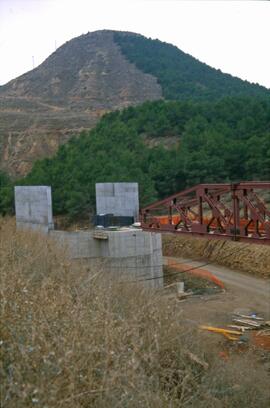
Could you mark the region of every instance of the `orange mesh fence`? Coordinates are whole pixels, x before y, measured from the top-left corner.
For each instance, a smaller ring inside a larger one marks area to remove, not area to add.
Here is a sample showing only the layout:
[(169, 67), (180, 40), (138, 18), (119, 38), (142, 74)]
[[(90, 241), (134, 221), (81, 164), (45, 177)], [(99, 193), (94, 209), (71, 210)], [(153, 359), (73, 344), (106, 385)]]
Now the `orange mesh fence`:
[[(165, 225), (169, 224), (169, 216), (165, 215), (163, 216), (155, 216), (155, 219), (158, 220), (161, 225)], [(178, 215), (172, 215), (172, 223), (173, 225), (177, 225), (181, 220), (181, 217)], [(202, 223), (206, 225), (209, 224), (210, 220), (210, 218), (206, 217), (205, 216)], [(240, 226), (243, 227), (247, 224), (247, 220), (245, 219), (241, 219), (240, 222)], [(249, 230), (252, 231), (254, 228), (254, 226), (252, 222), (251, 222), (249, 226)], [(260, 231), (264, 231), (265, 227), (264, 228), (264, 223), (262, 223), (259, 228)], [(217, 222), (214, 220), (211, 224), (212, 227), (217, 227)], [(193, 221), (195, 221), (197, 217), (193, 216), (188, 217)]]
[(172, 268), (179, 271), (186, 272), (191, 274), (211, 281), (221, 288), (224, 289), (225, 287), (224, 283), (220, 280), (213, 274), (205, 269), (197, 268), (191, 270), (187, 270), (192, 268), (192, 266), (187, 264), (181, 264), (177, 265), (175, 264), (175, 260), (168, 259), (168, 261), (167, 265)]

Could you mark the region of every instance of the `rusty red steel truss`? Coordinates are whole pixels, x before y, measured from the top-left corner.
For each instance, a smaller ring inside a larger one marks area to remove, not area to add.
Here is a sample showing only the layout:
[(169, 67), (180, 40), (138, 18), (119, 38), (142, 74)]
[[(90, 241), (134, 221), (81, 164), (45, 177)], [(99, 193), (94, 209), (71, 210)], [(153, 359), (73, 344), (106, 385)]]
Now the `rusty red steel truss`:
[(270, 198), (270, 182), (249, 182), (218, 184), (200, 184), (194, 187), (173, 195), (165, 199), (156, 202), (144, 208), (140, 212), (140, 219), (143, 230), (161, 232), (172, 232), (180, 234), (192, 235), (213, 238), (231, 239), (237, 241), (245, 241), (270, 245), (270, 210), (266, 203)]

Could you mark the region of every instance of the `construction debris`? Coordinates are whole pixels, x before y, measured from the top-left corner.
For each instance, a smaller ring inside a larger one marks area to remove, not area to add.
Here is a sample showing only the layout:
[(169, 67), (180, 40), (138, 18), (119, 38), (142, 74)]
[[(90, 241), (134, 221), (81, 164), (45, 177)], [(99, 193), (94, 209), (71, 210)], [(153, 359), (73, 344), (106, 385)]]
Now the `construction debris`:
[(252, 328), (248, 326), (231, 325), (228, 325), (228, 327), (233, 329), (240, 330), (243, 332), (246, 330), (251, 330)]
[[(208, 331), (221, 334), (228, 339), (234, 341), (243, 342), (243, 332), (250, 330), (261, 330), (255, 335), (258, 336), (255, 342), (256, 345), (265, 344), (270, 344), (270, 329), (264, 329), (265, 327), (270, 325), (270, 321), (266, 321), (261, 317), (260, 317), (255, 314), (247, 315), (236, 313), (234, 313), (232, 319), (233, 322), (238, 323), (228, 325), (229, 329), (201, 325), (200, 328)], [(245, 341), (249, 340), (248, 336)], [(236, 330), (230, 330), (234, 328)]]
[(233, 322), (240, 324), (241, 330), (245, 331), (246, 330), (255, 329), (259, 329), (265, 326), (267, 324), (266, 323), (262, 317), (258, 316), (254, 313), (253, 313), (249, 315), (238, 313), (234, 313), (232, 318)]
[(176, 282), (176, 287), (178, 295), (179, 294), (183, 294), (185, 290), (184, 287), (184, 282)]
[(199, 327), (202, 329), (218, 333), (225, 334), (223, 333), (237, 335), (241, 335), (242, 333), (238, 331), (234, 330), (230, 330), (222, 328), (215, 327), (209, 326), (200, 325)]
[(259, 336), (257, 335), (264, 336), (269, 336), (270, 334), (270, 329), (267, 329), (259, 331), (256, 335)]
[(243, 319), (233, 318), (233, 322), (235, 322), (239, 323), (243, 325), (246, 325), (251, 326), (255, 328), (260, 328), (262, 325), (262, 323), (258, 323), (247, 319)]
[(270, 351), (270, 329), (265, 329), (267, 330), (261, 330), (257, 332), (253, 332), (252, 335), (252, 339), (251, 339), (254, 345), (265, 350)]
[(238, 313), (233, 313), (237, 316), (242, 317), (240, 318), (245, 318), (254, 320), (258, 320), (262, 321), (265, 320), (261, 317), (259, 317), (255, 314), (250, 315), (246, 315)]
[(230, 340), (236, 340), (240, 339), (236, 336), (240, 336), (242, 333), (241, 331), (231, 330), (216, 327), (200, 325), (199, 327), (204, 330), (205, 330), (221, 334)]

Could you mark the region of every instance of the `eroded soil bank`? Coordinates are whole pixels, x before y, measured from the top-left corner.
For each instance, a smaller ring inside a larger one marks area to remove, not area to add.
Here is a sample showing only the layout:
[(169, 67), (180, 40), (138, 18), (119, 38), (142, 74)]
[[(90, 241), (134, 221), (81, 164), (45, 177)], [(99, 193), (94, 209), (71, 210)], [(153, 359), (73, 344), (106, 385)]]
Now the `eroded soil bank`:
[(270, 278), (270, 246), (235, 242), (222, 240), (211, 240), (200, 238), (178, 236), (175, 234), (163, 234), (163, 256), (186, 257), (194, 259), (199, 259), (208, 260), (214, 263), (230, 267), (230, 268), (249, 273), (261, 277)]

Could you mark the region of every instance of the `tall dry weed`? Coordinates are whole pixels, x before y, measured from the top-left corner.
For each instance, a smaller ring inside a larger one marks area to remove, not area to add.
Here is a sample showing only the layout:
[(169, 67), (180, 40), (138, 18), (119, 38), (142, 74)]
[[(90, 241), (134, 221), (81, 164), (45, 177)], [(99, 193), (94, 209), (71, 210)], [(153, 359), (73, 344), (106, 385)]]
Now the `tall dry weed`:
[(36, 233), (16, 232), (13, 220), (1, 220), (0, 224), (1, 322), (1, 407), (40, 407), (44, 408), (67, 407), (161, 407), (233, 406), (237, 405), (215, 405), (217, 401), (221, 404), (224, 398), (211, 393), (209, 384), (212, 377), (209, 371), (206, 376), (203, 368), (190, 359), (189, 351), (195, 352), (200, 358), (204, 358), (196, 333), (191, 331), (182, 319), (181, 309), (175, 299), (170, 300), (161, 294), (130, 283), (123, 283), (123, 278), (115, 274), (106, 274), (100, 270), (90, 270), (87, 265), (70, 263), (64, 252), (58, 248), (54, 242)]
[(4, 380), (2, 386), (2, 406), (33, 406), (51, 407), (60, 406), (133, 406), (154, 404), (161, 406), (174, 399), (185, 401), (196, 384), (197, 368), (192, 369), (185, 364), (186, 357), (183, 349), (181, 335), (181, 312), (161, 297), (134, 284), (120, 282), (115, 275), (109, 276), (98, 270), (90, 271), (86, 265), (72, 264), (68, 261), (64, 253), (56, 247), (54, 242), (36, 233), (16, 232), (14, 226), (9, 222), (3, 222), (1, 228), (0, 252), (1, 258), (1, 275), (2, 321), (1, 336), (3, 355), (2, 373)]

